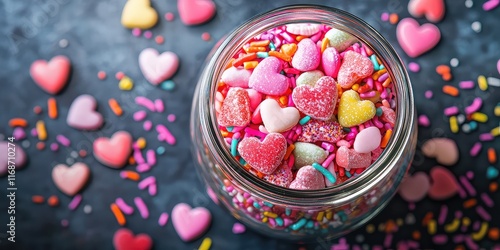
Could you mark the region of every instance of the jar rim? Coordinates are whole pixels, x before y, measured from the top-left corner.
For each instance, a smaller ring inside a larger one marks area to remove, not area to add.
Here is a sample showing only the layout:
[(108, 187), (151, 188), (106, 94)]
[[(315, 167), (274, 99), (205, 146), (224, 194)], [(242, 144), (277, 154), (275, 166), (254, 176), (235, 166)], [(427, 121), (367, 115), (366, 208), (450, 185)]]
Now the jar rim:
[[(206, 144), (211, 153), (215, 155), (221, 169), (227, 177), (238, 183), (242, 189), (254, 194), (258, 193), (262, 198), (279, 201), (280, 203), (292, 205), (308, 205), (312, 200), (319, 202), (341, 203), (349, 199), (371, 192), (372, 187), (383, 180), (396, 166), (414, 133), (415, 115), (414, 100), (409, 76), (402, 61), (388, 41), (377, 31), (363, 20), (345, 11), (331, 7), (317, 5), (303, 4), (285, 6), (254, 16), (235, 29), (214, 47), (207, 58), (207, 66), (200, 76), (200, 83), (201, 98), (199, 102), (200, 118), (204, 134), (209, 135), (205, 142), (216, 142)], [(338, 185), (316, 190), (298, 190), (277, 186), (262, 180), (245, 170), (240, 165), (229, 152), (219, 131), (214, 107), (216, 87), (222, 73), (230, 59), (249, 39), (272, 28), (292, 23), (306, 23), (321, 23), (350, 33), (372, 49), (388, 66), (388, 72), (393, 80), (393, 84), (397, 93), (396, 98), (397, 105), (395, 126), (389, 143), (380, 156), (365, 170), (358, 176)]]

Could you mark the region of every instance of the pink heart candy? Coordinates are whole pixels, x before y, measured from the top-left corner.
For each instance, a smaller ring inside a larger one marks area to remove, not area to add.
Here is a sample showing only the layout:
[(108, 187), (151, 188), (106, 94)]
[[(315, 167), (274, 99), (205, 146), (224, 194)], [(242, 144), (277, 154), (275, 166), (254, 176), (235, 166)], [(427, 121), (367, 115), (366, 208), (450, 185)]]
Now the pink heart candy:
[(324, 176), (318, 171), (311, 166), (304, 166), (297, 171), (295, 180), (293, 180), (289, 187), (289, 188), (293, 189), (304, 190), (310, 190), (321, 189), (325, 187), (325, 183)]
[(440, 166), (434, 166), (430, 172), (430, 176), (432, 180), (432, 184), (428, 192), (429, 197), (436, 200), (444, 200), (449, 198), (455, 195), (458, 191), (459, 186), (455, 176), (452, 172), (445, 168)]
[(268, 132), (283, 132), (288, 130), (293, 127), (298, 123), (300, 118), (300, 114), (298, 110), (293, 107), (281, 108), (279, 104), (276, 100), (272, 99), (265, 99), (260, 105), (260, 111), (261, 117), (265, 127)]
[(356, 137), (354, 141), (353, 147), (356, 152), (361, 153), (368, 153), (375, 149), (379, 147), (382, 137), (380, 131), (377, 127), (368, 127), (359, 132)]
[(283, 95), (287, 90), (289, 86), (287, 77), (281, 74), (282, 66), (281, 60), (275, 57), (270, 56), (264, 59), (257, 65), (249, 79), (249, 87), (267, 95)]
[(343, 60), (338, 73), (338, 82), (341, 87), (345, 89), (349, 88), (356, 83), (367, 77), (372, 75), (374, 68), (373, 64), (369, 58), (358, 53), (353, 51), (347, 51), (344, 55)]
[(65, 56), (60, 55), (52, 58), (48, 63), (44, 60), (37, 60), (32, 63), (30, 69), (30, 75), (37, 85), (47, 92), (54, 95), (58, 93), (63, 89), (67, 82), (70, 71), (71, 64), (69, 59)]
[(400, 195), (405, 201), (410, 202), (417, 202), (421, 200), (426, 196), (428, 191), (430, 187), (430, 181), (429, 177), (426, 173), (422, 172), (418, 172), (409, 177), (409, 175), (405, 177), (399, 187), (399, 191), (398, 191)]
[(334, 47), (328, 47), (323, 51), (321, 59), (322, 59), (322, 67), (324, 71), (325, 75), (335, 78), (337, 78), (339, 69), (340, 69), (341, 63), (341, 57), (340, 55)]
[(364, 168), (368, 167), (371, 163), (371, 154), (369, 153), (359, 153), (354, 150), (355, 149), (350, 149), (345, 146), (342, 146), (338, 148), (335, 159), (338, 166), (342, 167), (349, 171), (350, 169), (355, 168)]
[(196, 25), (201, 24), (210, 20), (214, 15), (216, 11), (216, 7), (214, 3), (210, 0), (178, 0), (177, 3), (178, 10), (181, 21), (186, 25)]
[(308, 38), (305, 38), (300, 41), (297, 46), (298, 46), (297, 50), (294, 55), (291, 62), (293, 67), (301, 71), (308, 71), (315, 70), (319, 66), (321, 54), (315, 42)]
[(287, 164), (283, 163), (271, 174), (263, 176), (263, 180), (272, 184), (284, 187), (288, 187), (292, 181), (293, 179), (293, 174), (290, 167), (289, 168)]
[(293, 23), (295, 24), (290, 24), (286, 25), (286, 31), (290, 33), (296, 35), (306, 36), (310, 36), (315, 34), (320, 31), (321, 27), (321, 25), (320, 24), (308, 23)]
[(169, 78), (173, 76), (177, 70), (179, 65), (179, 61), (178, 57), (175, 53), (171, 52), (164, 52), (159, 55), (158, 51), (152, 48), (146, 48), (140, 53), (139, 58), (139, 65), (142, 72), (144, 76), (151, 84), (156, 85)]
[(84, 163), (79, 162), (74, 164), (70, 167), (64, 164), (59, 164), (54, 167), (52, 171), (52, 178), (55, 184), (59, 190), (67, 195), (72, 196), (76, 195), (86, 184), (90, 175), (90, 170), (88, 166)]
[(224, 71), (221, 77), (221, 81), (228, 85), (232, 87), (237, 87), (248, 88), (248, 85), (249, 79), (252, 73), (251, 71), (243, 68), (230, 67)]
[(97, 101), (93, 96), (87, 95), (81, 95), (74, 100), (69, 109), (68, 114), (66, 121), (68, 125), (74, 128), (82, 130), (95, 130), (101, 127), (104, 121), (102, 116), (99, 112), (95, 111), (97, 105)]
[[(23, 148), (16, 144), (8, 141), (0, 141), (0, 177), (10, 172), (9, 174), (15, 174), (16, 169), (21, 169), (25, 165), (27, 160), (27, 156)], [(9, 159), (9, 152), (11, 155), (13, 159)], [(14, 170), (12, 170), (12, 166), (14, 166)], [(9, 170), (9, 165), (11, 167)]]
[(132, 136), (128, 132), (124, 131), (119, 131), (114, 133), (110, 139), (103, 137), (98, 138), (94, 141), (93, 146), (93, 152), (96, 159), (103, 164), (109, 167), (114, 168), (122, 168), (127, 162), (132, 149)]
[(295, 88), (292, 93), (292, 98), (296, 106), (300, 111), (313, 118), (324, 120), (329, 120), (333, 116), (338, 97), (338, 90), (334, 79), (328, 76), (324, 76), (317, 81), (315, 86), (303, 85)]
[(420, 26), (416, 20), (412, 18), (405, 18), (399, 22), (396, 33), (398, 41), (401, 47), (407, 54), (409, 56), (414, 58), (419, 56), (430, 50), (436, 46), (440, 40), (441, 36), (439, 28), (432, 24), (428, 23)]
[(283, 135), (278, 133), (269, 133), (262, 142), (258, 138), (252, 137), (247, 137), (240, 141), (237, 149), (242, 158), (254, 169), (264, 174), (272, 174), (280, 165), (286, 152), (287, 142)]
[(211, 221), (211, 213), (206, 208), (202, 207), (198, 207), (193, 209), (187, 204), (183, 203), (178, 203), (172, 210), (171, 215), (173, 226), (177, 233), (183, 241), (187, 242), (195, 239), (202, 235), (206, 231), (210, 225)]
[(221, 110), (218, 115), (218, 121), (219, 125), (224, 126), (246, 126), (250, 122), (251, 116), (250, 105), (250, 101), (247, 90), (238, 87), (230, 88), (225, 99), (224, 100), (222, 105)]
[(445, 7), (444, 0), (411, 0), (408, 5), (408, 10), (411, 15), (418, 18), (424, 15), (429, 21), (434, 22), (438, 22), (444, 17), (445, 11)]

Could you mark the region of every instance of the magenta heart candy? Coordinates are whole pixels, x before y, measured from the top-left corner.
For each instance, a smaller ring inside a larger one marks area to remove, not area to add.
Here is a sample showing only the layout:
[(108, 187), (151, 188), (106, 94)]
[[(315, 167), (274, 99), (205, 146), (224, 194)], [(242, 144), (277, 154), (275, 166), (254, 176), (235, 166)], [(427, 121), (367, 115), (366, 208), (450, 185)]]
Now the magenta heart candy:
[[(6, 141), (0, 141), (0, 176), (2, 176), (9, 172), (11, 172), (15, 174), (15, 170), (20, 169), (24, 166), (27, 160), (27, 156), (25, 152), (21, 147), (14, 143)], [(12, 165), (15, 168), (12, 171)], [(9, 166), (11, 166), (10, 168), (9, 170)]]
[(295, 180), (293, 180), (289, 187), (289, 188), (293, 189), (304, 190), (310, 190), (321, 189), (325, 187), (325, 183), (324, 176), (318, 171), (311, 166), (305, 166), (301, 168), (297, 171), (297, 172)]
[(436, 200), (444, 200), (449, 198), (455, 195), (458, 191), (459, 186), (455, 176), (452, 172), (445, 168), (440, 166), (434, 166), (430, 172), (430, 176), (432, 180), (432, 184), (428, 192), (429, 197)]
[(293, 174), (290, 167), (289, 168), (287, 164), (283, 163), (271, 174), (267, 175), (264, 175), (263, 178), (266, 182), (272, 183), (272, 184), (284, 187), (288, 187), (292, 181), (293, 179)]
[(202, 207), (198, 207), (193, 209), (188, 205), (184, 203), (178, 203), (172, 210), (171, 215), (173, 226), (177, 233), (183, 241), (190, 241), (195, 239), (202, 235), (206, 231), (210, 225), (211, 221), (211, 213), (206, 208)]
[(151, 84), (156, 85), (169, 78), (174, 75), (177, 70), (179, 65), (179, 61), (178, 57), (175, 53), (171, 52), (164, 52), (159, 55), (158, 51), (152, 48), (146, 48), (140, 53), (139, 58), (139, 65), (142, 72), (145, 77)]
[(410, 176), (406, 176), (400, 185), (399, 189), (399, 193), (402, 198), (408, 202), (418, 202), (426, 196), (428, 191), (430, 187), (430, 181), (429, 177), (426, 173), (422, 172), (418, 172)]
[(297, 50), (294, 55), (291, 62), (293, 67), (301, 71), (308, 71), (315, 70), (319, 66), (321, 54), (316, 44), (310, 38), (305, 38), (300, 41), (297, 46)]
[(102, 126), (103, 122), (103, 116), (99, 112), (95, 111), (97, 105), (97, 101), (93, 96), (87, 95), (81, 95), (75, 99), (71, 105), (68, 112), (67, 121), (66, 119), (68, 125), (74, 128), (82, 130), (95, 130)]
[(340, 69), (341, 63), (341, 59), (340, 55), (334, 47), (328, 47), (323, 51), (321, 59), (322, 59), (322, 67), (324, 71), (325, 75), (335, 78), (337, 78), (339, 69)]
[(428, 23), (420, 26), (416, 20), (412, 18), (405, 18), (398, 23), (396, 34), (397, 35), (397, 39), (403, 50), (411, 57), (417, 57), (421, 55), (430, 50), (436, 46), (440, 40), (441, 36), (439, 28), (432, 24)]
[(314, 87), (307, 85), (297, 86), (292, 93), (292, 98), (297, 109), (313, 118), (324, 120), (329, 120), (333, 116), (338, 97), (338, 91), (336, 83), (332, 77), (324, 76), (319, 79)]
[[(297, 139), (297, 141), (302, 142), (312, 142), (323, 141), (328, 142), (335, 143), (345, 137), (345, 133), (342, 126), (338, 122), (334, 121), (324, 121), (312, 119), (303, 125), (302, 126), (302, 132)], [(322, 133), (318, 133), (319, 130)]]
[(250, 100), (247, 90), (237, 87), (233, 87), (229, 89), (226, 97), (223, 102), (221, 109), (218, 115), (218, 121), (219, 125), (224, 126), (245, 126), (249, 123), (251, 118), (250, 104)]
[(204, 23), (208, 21), (215, 15), (216, 11), (216, 5), (210, 0), (178, 0), (177, 5), (180, 18), (183, 23), (187, 25), (196, 25)]
[(282, 64), (281, 60), (275, 57), (270, 56), (261, 61), (256, 67), (253, 72), (249, 79), (249, 87), (267, 95), (283, 95), (287, 90), (289, 86), (287, 77), (281, 74), (280, 73), (282, 69)]
[(230, 67), (224, 71), (221, 77), (221, 81), (228, 85), (232, 87), (237, 87), (248, 88), (249, 79), (252, 73), (251, 71), (243, 68)]
[(37, 60), (33, 62), (30, 68), (30, 74), (34, 81), (39, 86), (48, 93), (53, 94), (57, 94), (63, 89), (67, 82), (70, 71), (71, 64), (69, 59), (65, 56), (60, 55), (53, 57), (48, 63), (44, 60)]
[(258, 138), (252, 137), (245, 137), (238, 145), (238, 151), (241, 156), (251, 167), (260, 172), (268, 175), (273, 173), (280, 165), (286, 152), (287, 142), (284, 136), (279, 133), (269, 133), (262, 142)]
[(351, 88), (352, 85), (358, 82), (367, 77), (372, 75), (374, 68), (373, 64), (369, 58), (358, 53), (353, 51), (347, 51), (344, 55), (342, 63), (338, 73), (338, 82), (341, 87), (345, 89)]
[(344, 168), (349, 171), (350, 169), (355, 168), (364, 168), (368, 167), (371, 163), (371, 154), (369, 153), (359, 153), (354, 150), (355, 149), (350, 149), (345, 146), (342, 146), (338, 148), (336, 155), (336, 162), (339, 166)]

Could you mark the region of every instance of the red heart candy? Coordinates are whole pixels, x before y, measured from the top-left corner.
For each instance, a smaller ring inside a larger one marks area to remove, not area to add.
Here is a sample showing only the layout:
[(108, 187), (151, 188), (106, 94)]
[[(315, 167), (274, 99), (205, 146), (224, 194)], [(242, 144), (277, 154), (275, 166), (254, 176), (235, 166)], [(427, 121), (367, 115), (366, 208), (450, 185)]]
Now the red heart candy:
[(278, 167), (283, 159), (286, 152), (287, 142), (284, 136), (279, 133), (269, 133), (261, 143), (258, 138), (252, 137), (245, 137), (238, 145), (238, 151), (241, 156), (251, 167), (260, 172), (268, 175), (273, 173)]
[(347, 89), (351, 87), (352, 85), (365, 78), (372, 75), (374, 68), (373, 64), (369, 58), (358, 53), (353, 51), (347, 51), (344, 55), (342, 64), (339, 70), (337, 79), (339, 84), (342, 88)]
[(336, 163), (340, 166), (344, 168), (349, 171), (352, 168), (364, 168), (368, 167), (371, 163), (371, 153), (359, 153), (354, 150), (355, 149), (350, 149), (345, 146), (341, 146), (337, 151), (336, 156)]
[(268, 175), (264, 175), (263, 178), (266, 181), (275, 185), (276, 185), (284, 187), (288, 187), (289, 186), (293, 179), (293, 174), (290, 167), (285, 163), (282, 163), (272, 174)]
[(66, 85), (70, 70), (70, 60), (65, 56), (60, 55), (53, 57), (48, 63), (44, 60), (37, 60), (32, 63), (30, 69), (30, 74), (33, 79), (37, 85), (47, 92), (51, 94), (56, 94)]
[(248, 92), (244, 89), (237, 87), (233, 87), (229, 89), (226, 97), (223, 102), (221, 109), (218, 115), (218, 121), (219, 125), (224, 126), (245, 126), (249, 123), (251, 119), (250, 102), (250, 98)]
[(338, 97), (338, 89), (335, 81), (332, 77), (326, 76), (322, 76), (316, 83), (314, 87), (307, 85), (302, 85), (295, 88), (292, 93), (292, 98), (297, 109), (313, 118), (323, 120), (329, 120), (333, 116)]
[(430, 180), (427, 174), (423, 172), (419, 172), (411, 176), (409, 175), (405, 177), (399, 188), (399, 193), (402, 198), (408, 202), (417, 202), (425, 197), (430, 187)]
[(429, 21), (434, 22), (438, 22), (444, 17), (445, 11), (445, 7), (444, 0), (411, 0), (408, 5), (408, 10), (411, 15), (418, 18), (424, 15)]
[(294, 189), (306, 190), (310, 190), (321, 189), (325, 187), (325, 179), (323, 175), (318, 171), (311, 166), (304, 166), (298, 170), (295, 180), (292, 181), (289, 188)]
[(127, 132), (123, 131), (117, 131), (110, 139), (103, 137), (97, 138), (93, 144), (93, 151), (94, 155), (98, 161), (109, 167), (114, 168), (122, 168), (126, 164), (132, 149), (132, 139), (131, 135)]
[(152, 248), (152, 240), (149, 235), (145, 234), (139, 234), (135, 237), (132, 231), (126, 228), (119, 228), (115, 233), (113, 239), (113, 244), (116, 250), (148, 250)]
[(449, 198), (455, 195), (458, 191), (458, 183), (453, 173), (447, 169), (443, 167), (439, 166), (435, 166), (435, 167), (431, 169), (430, 174), (432, 180), (432, 184), (428, 192), (429, 197), (436, 200), (444, 200)]

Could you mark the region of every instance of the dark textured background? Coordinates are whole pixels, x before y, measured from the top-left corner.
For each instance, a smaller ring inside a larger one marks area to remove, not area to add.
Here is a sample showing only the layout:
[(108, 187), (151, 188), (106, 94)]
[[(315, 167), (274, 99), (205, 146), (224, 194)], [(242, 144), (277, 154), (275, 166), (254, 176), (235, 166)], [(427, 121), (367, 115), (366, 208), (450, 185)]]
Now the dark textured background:
[[(152, 1), (161, 19), (152, 30), (154, 36), (162, 34), (166, 42), (160, 46), (151, 39), (133, 37), (130, 31), (121, 26), (120, 17), (125, 0), (95, 0), (81, 1), (59, 0), (2, 0), (0, 6), (0, 134), (9, 135), (13, 132), (6, 124), (11, 117), (23, 117), (28, 119), (31, 129), (39, 118), (46, 122), (49, 136), (47, 146), (54, 142), (56, 134), (62, 134), (73, 140), (70, 148), (62, 148), (57, 152), (35, 150), (37, 139), (29, 136), (31, 146), (26, 149), (30, 159), (28, 166), (17, 173), (16, 244), (7, 244), (5, 226), (0, 226), (0, 249), (112, 249), (112, 235), (119, 227), (108, 206), (119, 196), (132, 205), (133, 197), (142, 196), (150, 210), (150, 218), (144, 221), (137, 212), (127, 218), (127, 227), (136, 233), (147, 233), (153, 238), (155, 249), (193, 249), (199, 246), (203, 237), (191, 243), (183, 243), (176, 234), (170, 221), (163, 229), (157, 225), (157, 218), (161, 212), (170, 212), (175, 203), (184, 202), (196, 206), (205, 206), (212, 212), (213, 220), (211, 227), (205, 235), (213, 239), (212, 249), (298, 249), (300, 245), (265, 237), (250, 230), (240, 236), (232, 234), (231, 229), (235, 220), (210, 201), (196, 174), (191, 156), (188, 127), (191, 100), (202, 62), (215, 42), (245, 20), (260, 12), (300, 1), (216, 0), (217, 14), (209, 23), (194, 27), (187, 27), (179, 21), (175, 0)], [(430, 137), (450, 137), (457, 140), (461, 154), (460, 163), (451, 168), (457, 177), (470, 170), (476, 174), (472, 181), (478, 193), (487, 192), (489, 181), (485, 179), (487, 147), (494, 147), (500, 152), (498, 140), (484, 143), (482, 153), (476, 158), (470, 158), (468, 152), (480, 134), (498, 126), (499, 118), (492, 116), (494, 105), (500, 101), (500, 89), (491, 87), (486, 93), (478, 89), (463, 91), (459, 99), (445, 96), (439, 91), (444, 83), (434, 69), (438, 64), (448, 64), (453, 56), (460, 60), (460, 66), (452, 69), (454, 78), (451, 84), (457, 86), (460, 80), (474, 80), (480, 75), (499, 77), (495, 64), (500, 58), (500, 34), (498, 30), (500, 7), (488, 13), (480, 8), (484, 1), (475, 0), (472, 9), (465, 8), (464, 1), (446, 0), (446, 17), (438, 25), (442, 33), (441, 42), (433, 51), (411, 61), (402, 51), (396, 41), (395, 25), (379, 20), (383, 12), (398, 13), (401, 18), (408, 16), (407, 0), (370, 1), (364, 0), (344, 1), (307, 1), (340, 8), (363, 18), (383, 34), (394, 46), (406, 63), (413, 61), (418, 62), (422, 69), (420, 73), (411, 75), (418, 111), (431, 117), (432, 127), (419, 129), (419, 146)], [(155, 175), (159, 183), (157, 196), (152, 197), (137, 188), (137, 183), (119, 178), (119, 171), (102, 166), (91, 156), (79, 160), (88, 164), (92, 172), (92, 178), (82, 193), (84, 201), (75, 212), (67, 208), (70, 199), (57, 190), (50, 177), (52, 167), (65, 161), (73, 150), (90, 149), (92, 141), (99, 136), (108, 136), (121, 129), (131, 132), (134, 138), (145, 137), (149, 148), (166, 147), (166, 152), (151, 171), (140, 176)], [(47, 100), (50, 96), (35, 85), (29, 75), (30, 64), (37, 59), (49, 59), (58, 54), (67, 55), (72, 61), (72, 73), (66, 88), (56, 97), (59, 107), (59, 118), (53, 121), (44, 114), (37, 116), (32, 111), (33, 106), (40, 105), (45, 109)], [(158, 89), (145, 81), (139, 69), (137, 60), (139, 52), (146, 47), (177, 52), (181, 62), (179, 70), (173, 78), (176, 84), (175, 90), (170, 92)], [(395, 248), (397, 243), (412, 240), (411, 232), (420, 231), (422, 236), (420, 248), (451, 249), (456, 245), (435, 246), (421, 221), (425, 213), (432, 211), (437, 218), (441, 205), (447, 204), (449, 208), (447, 223), (452, 220), (454, 211), (461, 210), (474, 221), (480, 220), (474, 209), (462, 209), (463, 200), (457, 196), (445, 202), (433, 201), (427, 198), (417, 204), (414, 213), (416, 225), (402, 225), (394, 236), (391, 247)], [(69, 106), (75, 97), (82, 94), (91, 94), (98, 100), (98, 111), (105, 116), (106, 126), (97, 132), (81, 132), (66, 126), (65, 119)], [(462, 108), (470, 104), (475, 96), (481, 96), (485, 101), (482, 111), (490, 115), (490, 121), (471, 134), (452, 134), (442, 111), (447, 106), (456, 105)], [(133, 97), (143, 95), (151, 99), (162, 98), (167, 105), (164, 113), (149, 113), (148, 118), (155, 124), (164, 123), (178, 139), (177, 145), (169, 146), (156, 140), (156, 132), (144, 132), (141, 123), (133, 122), (131, 114), (141, 108), (133, 103)], [(410, 211), (406, 202), (397, 195), (387, 208), (371, 222), (377, 227), (390, 219), (405, 218)], [(348, 244), (362, 246), (382, 246), (386, 235), (382, 232), (367, 234), (364, 227), (346, 237)], [(31, 197), (36, 194), (47, 196), (58, 194), (62, 205), (56, 208), (31, 203)], [(135, 88), (129, 92), (119, 91), (114, 74), (121, 70), (135, 81)], [(7, 221), (5, 190), (7, 180), (4, 176), (0, 181), (0, 224), (5, 225)], [(412, 171), (427, 171), (436, 164), (434, 160), (424, 158), (418, 150)], [(108, 109), (107, 100), (116, 97), (126, 113), (118, 118)], [(307, 245), (307, 249), (329, 249), (336, 241)], [(495, 217), (489, 224), (499, 226), (498, 206), (486, 210)], [(491, 249), (495, 243), (485, 237), (479, 244), (483, 249)], [(482, 22), (482, 31), (476, 34), (470, 26), (473, 21)], [(162, 16), (167, 12), (174, 12), (176, 19), (168, 23)], [(424, 98), (424, 91), (433, 89), (435, 97), (430, 101)], [(108, 74), (107, 80), (99, 81), (96, 76), (100, 69)], [(213, 39), (206, 43), (200, 37), (203, 32), (209, 32)], [(166, 114), (177, 114), (177, 120), (173, 123), (166, 122)], [(66, 38), (70, 45), (62, 49), (57, 42)], [(87, 204), (92, 206), (92, 212), (86, 215), (82, 208)], [(68, 228), (62, 228), (59, 222), (66, 218), (70, 223)], [(496, 193), (490, 195), (500, 204), (500, 196)], [(443, 234), (443, 226), (439, 225), (438, 232)], [(475, 231), (469, 227), (464, 234)], [(418, 19), (421, 24), (426, 19)]]

